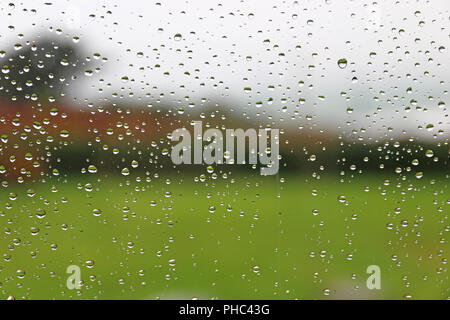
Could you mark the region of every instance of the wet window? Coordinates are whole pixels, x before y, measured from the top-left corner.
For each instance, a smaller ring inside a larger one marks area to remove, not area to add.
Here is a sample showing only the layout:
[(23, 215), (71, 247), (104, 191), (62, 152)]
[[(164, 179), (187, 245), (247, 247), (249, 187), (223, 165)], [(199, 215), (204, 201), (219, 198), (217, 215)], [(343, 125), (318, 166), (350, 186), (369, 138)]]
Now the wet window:
[(446, 1), (144, 1), (1, 1), (0, 19), (0, 299), (449, 299), (448, 267), (449, 205), (449, 162), (450, 4)]

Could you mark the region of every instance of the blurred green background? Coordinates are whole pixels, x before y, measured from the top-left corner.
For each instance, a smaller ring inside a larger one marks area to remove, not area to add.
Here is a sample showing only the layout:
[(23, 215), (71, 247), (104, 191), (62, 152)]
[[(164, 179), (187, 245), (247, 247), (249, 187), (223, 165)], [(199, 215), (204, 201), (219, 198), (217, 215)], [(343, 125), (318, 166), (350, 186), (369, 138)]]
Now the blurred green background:
[[(0, 221), (3, 228), (0, 243), (4, 249), (0, 275), (2, 298), (63, 299), (165, 299), (192, 298), (211, 299), (359, 299), (386, 298), (445, 299), (450, 295), (446, 259), (448, 223), (448, 176), (441, 180), (428, 177), (400, 179), (371, 174), (356, 176), (313, 176), (289, 174), (281, 176), (261, 177), (256, 174), (223, 177), (206, 171), (200, 175), (175, 175), (165, 174), (146, 177), (135, 174), (125, 177), (101, 175), (61, 177), (51, 177), (43, 183), (36, 183), (30, 191), (15, 185), (1, 195)], [(80, 265), (83, 284), (80, 290), (67, 290), (66, 285), (66, 268), (72, 264)], [(366, 285), (366, 267), (377, 264), (381, 269), (381, 290), (367, 290)]]

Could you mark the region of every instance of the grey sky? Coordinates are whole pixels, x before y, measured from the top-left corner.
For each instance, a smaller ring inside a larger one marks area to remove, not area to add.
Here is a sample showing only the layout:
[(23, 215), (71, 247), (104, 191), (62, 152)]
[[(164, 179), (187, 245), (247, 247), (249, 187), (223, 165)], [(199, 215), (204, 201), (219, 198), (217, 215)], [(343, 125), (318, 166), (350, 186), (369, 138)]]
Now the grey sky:
[[(395, 134), (420, 135), (432, 139), (439, 129), (444, 130), (439, 136), (448, 139), (449, 121), (447, 107), (438, 108), (438, 102), (443, 101), (448, 105), (448, 87), (450, 70), (449, 15), (450, 3), (444, 0), (422, 1), (280, 1), (175, 1), (53, 1), (51, 5), (44, 5), (50, 1), (25, 1), (21, 2), (1, 1), (0, 22), (0, 43), (7, 52), (13, 50), (10, 44), (21, 41), (16, 35), (23, 33), (24, 37), (52, 32), (61, 27), (62, 35), (79, 36), (81, 45), (91, 54), (98, 52), (109, 58), (99, 73), (87, 78), (69, 93), (79, 101), (99, 103), (100, 99), (110, 98), (113, 92), (144, 101), (161, 98), (176, 109), (195, 102), (195, 108), (201, 108), (201, 97), (213, 101), (228, 101), (236, 108), (250, 113), (263, 112), (287, 119), (284, 123), (293, 126), (311, 122), (331, 130), (340, 127), (348, 131), (364, 127), (370, 136), (384, 136), (387, 127), (392, 127)], [(339, 58), (347, 58), (348, 66), (341, 70), (336, 63)], [(421, 110), (412, 105), (409, 113), (404, 111), (412, 99), (417, 100)], [(432, 122), (436, 126), (429, 132), (418, 128)], [(294, 120), (289, 120), (296, 110), (298, 114)], [(377, 115), (373, 115), (378, 106), (382, 109)], [(175, 34), (181, 34), (181, 40), (175, 39)], [(354, 110), (351, 114), (346, 112), (349, 107)], [(129, 78), (127, 82), (120, 80), (125, 76)], [(413, 92), (405, 93), (410, 86)], [(284, 105), (287, 112), (280, 112)], [(299, 98), (306, 102), (300, 105)], [(441, 45), (447, 49), (440, 51)]]

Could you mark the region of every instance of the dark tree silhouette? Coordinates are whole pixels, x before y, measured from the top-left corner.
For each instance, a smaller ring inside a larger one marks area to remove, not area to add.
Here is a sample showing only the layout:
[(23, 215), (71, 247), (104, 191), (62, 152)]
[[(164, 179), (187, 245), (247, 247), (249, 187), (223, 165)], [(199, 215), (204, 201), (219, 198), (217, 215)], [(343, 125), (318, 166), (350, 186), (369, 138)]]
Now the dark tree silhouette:
[(86, 59), (84, 59), (78, 45), (65, 39), (51, 38), (41, 38), (30, 41), (25, 45), (15, 44), (11, 49), (13, 52), (0, 59), (1, 70), (0, 77), (0, 99), (16, 100), (41, 99), (47, 99), (52, 96), (56, 98), (60, 96), (64, 91), (64, 87), (68, 86), (79, 74), (87, 65)]

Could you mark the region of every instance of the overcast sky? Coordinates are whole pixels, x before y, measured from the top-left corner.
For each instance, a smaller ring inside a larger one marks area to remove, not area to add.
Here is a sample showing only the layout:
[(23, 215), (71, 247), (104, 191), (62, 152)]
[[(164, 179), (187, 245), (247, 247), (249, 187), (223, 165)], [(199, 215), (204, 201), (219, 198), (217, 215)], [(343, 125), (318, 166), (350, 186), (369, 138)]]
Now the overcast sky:
[[(446, 91), (449, 87), (450, 67), (449, 50), (450, 2), (445, 0), (421, 1), (347, 1), (340, 0), (318, 1), (200, 1), (84, 1), (25, 1), (19, 2), (1, 1), (0, 22), (0, 44), (6, 52), (13, 51), (11, 44), (21, 41), (17, 34), (25, 34), (24, 39), (37, 35), (45, 36), (59, 28), (63, 30), (61, 36), (78, 36), (81, 40), (76, 44), (83, 47), (87, 54), (99, 53), (108, 60), (97, 74), (87, 77), (68, 93), (80, 103), (109, 99), (114, 92), (146, 102), (161, 99), (177, 108), (187, 107), (189, 103), (195, 103), (195, 108), (201, 108), (201, 98), (228, 103), (237, 109), (250, 113), (263, 112), (288, 119), (297, 112), (296, 119), (285, 121), (286, 125), (313, 123), (331, 130), (344, 127), (349, 131), (363, 127), (367, 129), (366, 135), (383, 136), (389, 126), (395, 134), (418, 135), (431, 138), (441, 129), (440, 138), (448, 138), (450, 125), (447, 106), (438, 108), (439, 101), (449, 103)], [(347, 66), (341, 69), (336, 62), (343, 57), (348, 60)], [(434, 128), (428, 131), (419, 127), (434, 123)], [(412, 98), (418, 102), (417, 106), (410, 104)], [(411, 111), (404, 111), (410, 105)]]

